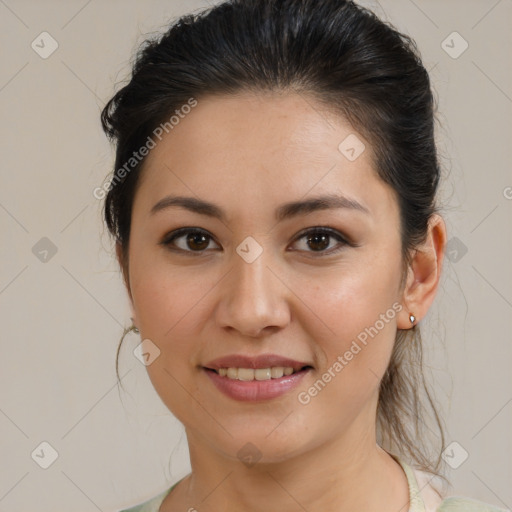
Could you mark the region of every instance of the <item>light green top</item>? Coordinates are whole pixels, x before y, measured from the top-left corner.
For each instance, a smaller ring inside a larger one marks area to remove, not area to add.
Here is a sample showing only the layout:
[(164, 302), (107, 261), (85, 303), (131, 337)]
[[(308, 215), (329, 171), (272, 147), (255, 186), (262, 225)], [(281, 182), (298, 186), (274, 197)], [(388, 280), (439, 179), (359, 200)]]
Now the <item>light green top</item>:
[[(459, 496), (450, 496), (443, 499), (437, 495), (433, 489), (425, 484), (429, 481), (425, 479), (426, 473), (420, 471), (412, 468), (396, 455), (390, 454), (402, 467), (407, 477), (409, 487), (410, 507), (408, 512), (512, 512), (509, 510), (497, 507), (471, 498)], [(118, 512), (159, 512), (159, 509), (165, 498), (181, 479), (168, 489), (149, 500), (133, 507)]]

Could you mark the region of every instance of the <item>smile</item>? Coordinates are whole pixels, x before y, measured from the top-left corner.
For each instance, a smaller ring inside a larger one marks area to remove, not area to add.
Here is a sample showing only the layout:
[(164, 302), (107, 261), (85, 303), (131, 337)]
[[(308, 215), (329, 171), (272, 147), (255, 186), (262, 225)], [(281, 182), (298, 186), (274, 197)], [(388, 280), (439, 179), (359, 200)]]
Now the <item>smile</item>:
[(254, 369), (250, 368), (237, 368), (233, 367), (227, 368), (212, 369), (203, 367), (204, 372), (219, 391), (233, 399), (241, 401), (263, 401), (279, 397), (285, 394), (297, 386), (300, 382), (313, 368), (310, 366), (306, 366), (296, 370), (290, 367), (275, 367)]

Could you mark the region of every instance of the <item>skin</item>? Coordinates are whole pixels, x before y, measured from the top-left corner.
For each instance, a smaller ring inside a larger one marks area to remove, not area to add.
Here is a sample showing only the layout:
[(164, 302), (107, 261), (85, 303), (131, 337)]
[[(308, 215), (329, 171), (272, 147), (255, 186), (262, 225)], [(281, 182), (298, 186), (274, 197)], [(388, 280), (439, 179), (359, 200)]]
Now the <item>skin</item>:
[[(325, 111), (314, 99), (291, 93), (264, 93), (200, 98), (198, 105), (167, 134), (148, 155), (133, 205), (127, 270), (119, 245), (116, 252), (124, 273), (134, 321), (143, 339), (150, 339), (162, 353), (146, 368), (154, 387), (167, 407), (185, 426), (190, 452), (192, 472), (166, 497), (160, 511), (182, 510), (267, 512), (273, 510), (317, 512), (327, 510), (392, 512), (409, 510), (409, 496), (406, 477), (398, 463), (376, 444), (375, 424), (379, 385), (390, 359), (397, 329), (410, 329), (410, 311), (421, 321), (428, 311), (438, 288), (446, 239), (445, 223), (439, 215), (432, 217), (426, 242), (416, 251), (402, 290), (398, 204), (393, 190), (379, 179), (372, 167), (370, 144), (341, 117)], [(314, 367), (297, 388), (278, 398), (252, 403), (236, 401), (219, 392), (200, 367), (217, 357), (235, 353), (250, 354), (275, 353), (310, 363)], [(404, 308), (305, 406), (297, 400), (298, 392), (306, 390), (350, 347), (353, 340), (395, 304)], [(368, 207), (370, 214), (348, 209), (320, 210), (276, 223), (273, 212), (280, 204), (328, 193), (344, 194)], [(175, 206), (150, 215), (152, 206), (168, 194), (194, 196), (214, 203), (226, 211), (226, 222)], [(211, 236), (204, 243), (188, 244), (186, 234), (173, 243), (184, 252), (174, 252), (161, 243), (167, 234), (180, 227), (202, 228)], [(358, 245), (340, 245), (332, 236), (325, 247), (297, 234), (313, 226), (329, 226)], [(355, 161), (349, 161), (337, 147), (350, 134), (355, 134), (367, 147)], [(256, 260), (249, 264), (234, 250), (249, 235), (264, 249)], [(262, 455), (257, 464), (247, 467), (236, 454), (249, 441)], [(321, 256), (338, 246), (339, 253)]]

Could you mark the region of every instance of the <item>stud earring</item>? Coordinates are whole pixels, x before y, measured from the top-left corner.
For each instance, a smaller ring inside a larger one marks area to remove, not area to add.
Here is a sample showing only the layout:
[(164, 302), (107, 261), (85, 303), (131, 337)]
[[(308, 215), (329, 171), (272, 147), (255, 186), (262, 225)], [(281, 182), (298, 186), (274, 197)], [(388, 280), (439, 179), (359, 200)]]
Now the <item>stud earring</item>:
[(414, 323), (416, 319), (414, 315), (412, 314), (411, 313), (409, 317), (411, 324), (415, 324)]
[(134, 321), (133, 317), (132, 319), (131, 317), (132, 323), (132, 324), (129, 329), (130, 330), (136, 333), (137, 334), (139, 334), (139, 329), (135, 326)]

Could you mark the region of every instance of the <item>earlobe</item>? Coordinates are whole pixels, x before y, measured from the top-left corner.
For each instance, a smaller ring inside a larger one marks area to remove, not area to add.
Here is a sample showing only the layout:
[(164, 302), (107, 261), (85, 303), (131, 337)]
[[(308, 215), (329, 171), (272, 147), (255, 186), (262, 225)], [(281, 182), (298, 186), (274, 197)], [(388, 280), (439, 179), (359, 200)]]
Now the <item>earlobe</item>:
[[(398, 322), (398, 329), (408, 329), (425, 317), (435, 297), (439, 285), (446, 242), (446, 226), (441, 216), (434, 214), (430, 219), (427, 236), (425, 242), (415, 250), (408, 272), (407, 282), (403, 294), (403, 315)], [(410, 314), (414, 317), (414, 322), (411, 322)]]
[[(405, 287), (404, 287), (401, 301), (402, 309), (397, 318), (397, 327), (404, 330), (409, 329), (420, 320), (419, 316), (414, 303), (411, 292), (414, 289), (416, 281), (415, 275), (413, 267), (415, 255), (410, 266), (407, 268), (407, 277)], [(416, 255), (416, 250), (413, 254)]]

